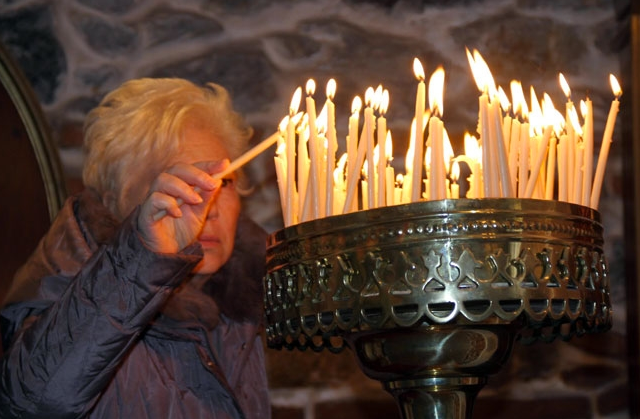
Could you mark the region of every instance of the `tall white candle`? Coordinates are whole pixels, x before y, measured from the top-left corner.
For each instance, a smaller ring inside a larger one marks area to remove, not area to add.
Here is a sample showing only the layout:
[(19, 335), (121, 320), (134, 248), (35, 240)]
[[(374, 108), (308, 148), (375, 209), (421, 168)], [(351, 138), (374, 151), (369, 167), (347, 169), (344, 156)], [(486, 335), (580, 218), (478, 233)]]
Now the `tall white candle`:
[(420, 194), (422, 187), (422, 168), (423, 158), (424, 136), (423, 117), (425, 109), (426, 91), (426, 87), (424, 82), (425, 76), (424, 70), (422, 65), (418, 58), (415, 57), (413, 67), (415, 76), (418, 80), (415, 108), (415, 114), (414, 118), (415, 122), (414, 132), (413, 155), (413, 159), (411, 179), (411, 202), (416, 202), (420, 200)]
[(327, 215), (333, 214), (333, 191), (334, 193), (333, 182), (334, 178), (333, 174), (336, 162), (335, 158), (338, 147), (337, 140), (337, 134), (335, 125), (335, 105), (333, 101), (336, 91), (336, 83), (334, 79), (330, 79), (327, 84), (326, 90), (327, 128), (326, 134), (327, 136), (327, 146), (326, 163), (325, 176), (326, 190), (325, 213)]
[(611, 86), (615, 97), (611, 104), (606, 124), (599, 156), (593, 183), (590, 205), (592, 208), (597, 209), (598, 207), (608, 155), (611, 143), (617, 115), (619, 108), (619, 98), (622, 93), (620, 86), (615, 76), (610, 75)]
[(309, 135), (308, 146), (309, 150), (310, 162), (308, 194), (310, 194), (312, 215), (314, 219), (319, 218), (320, 214), (320, 210), (317, 199), (320, 191), (319, 185), (320, 179), (320, 152), (317, 135), (316, 117), (317, 119), (315, 102), (313, 98), (316, 86), (314, 79), (308, 79), (306, 86), (306, 109), (308, 117)]
[[(348, 191), (350, 182), (356, 184), (358, 174), (360, 170), (356, 165), (358, 158), (359, 125), (359, 116), (362, 106), (362, 101), (359, 96), (355, 96), (352, 102), (351, 113), (349, 120), (349, 128), (347, 142), (347, 183), (346, 188)], [(344, 212), (357, 211), (357, 199), (351, 199), (351, 207), (348, 211), (345, 207)]]
[(375, 208), (375, 201), (376, 197), (375, 192), (375, 163), (373, 154), (374, 152), (374, 137), (375, 123), (372, 105), (375, 92), (373, 88), (369, 87), (365, 93), (364, 125), (363, 132), (366, 143), (366, 148), (367, 180), (368, 190), (367, 192), (368, 204), (367, 208)]
[(289, 116), (286, 128), (286, 172), (287, 170), (286, 180), (287, 184), (286, 189), (286, 212), (285, 217), (287, 226), (295, 223), (295, 219), (297, 211), (297, 205), (294, 204), (294, 200), (297, 194), (297, 190), (295, 181), (296, 157), (296, 143), (295, 116), (300, 106), (302, 90), (299, 86), (295, 91), (290, 103), (289, 112)]
[(379, 207), (385, 206), (386, 196), (386, 187), (387, 183), (386, 178), (386, 151), (387, 129), (387, 125), (385, 115), (389, 105), (389, 92), (385, 89), (383, 91), (379, 109), (380, 115), (377, 119), (377, 141), (379, 149), (379, 155), (377, 171), (378, 175), (378, 194), (377, 203)]
[(429, 103), (431, 111), (431, 117), (429, 121), (429, 133), (431, 144), (430, 166), (429, 177), (429, 197), (433, 200), (446, 198), (445, 182), (446, 174), (444, 163), (444, 126), (440, 118), (443, 114), (443, 100), (444, 80), (445, 74), (443, 69), (440, 66), (431, 76), (429, 84)]
[(552, 201), (554, 194), (556, 159), (557, 152), (556, 148), (557, 142), (557, 138), (553, 134), (550, 140), (546, 175), (545, 182), (546, 180), (545, 189), (545, 199)]
[(553, 127), (550, 125), (546, 126), (538, 148), (538, 152), (536, 158), (531, 167), (531, 173), (525, 191), (524, 198), (531, 198), (535, 187), (539, 177), (540, 171), (542, 167), (547, 154), (547, 150), (550, 138), (552, 133)]

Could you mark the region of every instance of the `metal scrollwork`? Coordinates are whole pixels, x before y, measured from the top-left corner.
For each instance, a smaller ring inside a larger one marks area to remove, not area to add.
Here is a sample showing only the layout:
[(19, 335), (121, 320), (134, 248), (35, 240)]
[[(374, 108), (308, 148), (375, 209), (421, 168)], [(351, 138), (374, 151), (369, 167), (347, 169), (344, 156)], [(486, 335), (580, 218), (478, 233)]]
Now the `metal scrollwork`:
[(269, 346), (340, 350), (342, 338), (348, 333), (410, 327), (459, 324), (506, 324), (521, 321), (522, 342), (549, 340), (605, 330), (611, 326), (608, 269), (602, 249), (602, 229), (598, 213), (584, 207), (548, 201), (511, 199), (436, 201), (360, 212), (311, 222), (285, 229), (271, 235), (267, 253), (267, 274), (265, 278), (265, 303)]

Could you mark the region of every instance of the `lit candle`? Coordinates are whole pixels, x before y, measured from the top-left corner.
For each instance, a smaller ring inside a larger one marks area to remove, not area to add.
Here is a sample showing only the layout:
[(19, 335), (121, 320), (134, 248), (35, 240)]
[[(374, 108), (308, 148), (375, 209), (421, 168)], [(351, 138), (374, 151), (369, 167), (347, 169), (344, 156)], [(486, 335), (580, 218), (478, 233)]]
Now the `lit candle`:
[(422, 171), (424, 139), (423, 117), (425, 109), (426, 91), (426, 87), (424, 82), (425, 74), (421, 62), (415, 57), (413, 65), (414, 74), (418, 80), (415, 108), (415, 121), (413, 141), (413, 158), (411, 180), (411, 202), (416, 202), (420, 200), (421, 185), (422, 179)]
[(386, 205), (389, 206), (394, 205), (395, 195), (395, 177), (394, 168), (390, 165), (393, 158), (391, 131), (387, 131), (387, 134), (385, 140), (385, 159), (387, 163), (385, 170), (385, 177)]
[(479, 129), (482, 146), (483, 195), (486, 197), (497, 197), (499, 194), (499, 182), (497, 173), (494, 165), (497, 160), (497, 146), (494, 139), (491, 134), (489, 95), (496, 91), (495, 84), (490, 71), (486, 63), (477, 50), (473, 50), (473, 55), (466, 49), (467, 55), (476, 84), (481, 94), (479, 98)]
[(365, 95), (364, 124), (363, 133), (366, 144), (366, 154), (367, 176), (371, 178), (368, 180), (368, 192), (367, 196), (368, 200), (368, 204), (367, 208), (375, 208), (375, 201), (376, 197), (375, 192), (375, 163), (373, 154), (374, 152), (374, 135), (375, 123), (373, 109), (373, 101), (375, 93), (374, 88), (370, 87), (366, 90)]
[(336, 83), (333, 78), (328, 81), (326, 88), (326, 92), (327, 126), (327, 143), (326, 166), (325, 174), (326, 178), (326, 194), (325, 211), (328, 216), (333, 212), (333, 181), (334, 177), (333, 174), (335, 166), (335, 157), (338, 147), (337, 140), (337, 136), (335, 124), (335, 104), (332, 102), (336, 92)]
[(531, 168), (531, 172), (526, 188), (524, 196), (526, 198), (531, 198), (535, 187), (539, 177), (540, 171), (542, 167), (547, 154), (547, 150), (549, 142), (552, 133), (553, 127), (550, 125), (546, 125), (542, 138), (537, 149), (538, 151), (536, 154), (536, 159)]
[(385, 115), (389, 105), (389, 92), (385, 89), (382, 93), (379, 108), (380, 115), (377, 119), (377, 139), (379, 150), (378, 169), (377, 167), (378, 175), (378, 198), (377, 203), (379, 207), (384, 206), (386, 199), (386, 194), (385, 192), (387, 183), (386, 178), (386, 162), (387, 164), (386, 153), (387, 127)]
[(306, 84), (306, 109), (308, 117), (309, 137), (308, 144), (310, 160), (308, 193), (310, 197), (312, 214), (313, 219), (319, 218), (320, 214), (320, 210), (317, 199), (320, 191), (319, 185), (320, 179), (320, 152), (317, 135), (316, 119), (317, 117), (315, 103), (313, 96), (316, 87), (314, 79), (309, 79)]
[(298, 222), (308, 221), (313, 218), (311, 207), (311, 199), (309, 196), (309, 175), (311, 162), (309, 157), (308, 144), (309, 137), (308, 114), (305, 113), (299, 126), (298, 130), (298, 147), (297, 151), (298, 163), (298, 174), (297, 178), (298, 182)]
[[(355, 187), (349, 184), (357, 185), (356, 180), (357, 175), (360, 171), (360, 167), (357, 167), (358, 155), (359, 123), (359, 116), (362, 106), (362, 101), (359, 96), (355, 96), (352, 102), (351, 113), (349, 120), (349, 129), (347, 143), (347, 183), (346, 190), (350, 189), (355, 190)], [(351, 205), (349, 209), (345, 208), (343, 211), (346, 213), (352, 211), (357, 211), (358, 207), (357, 203), (357, 199), (350, 199)], [(345, 202), (348, 200), (345, 196)]]
[(469, 198), (480, 198), (481, 180), (481, 167), (480, 163), (481, 157), (481, 151), (479, 148), (476, 138), (468, 133), (465, 133), (464, 138), (464, 156), (458, 156), (457, 159), (464, 158), (470, 169), (471, 173), (469, 177), (469, 187), (466, 196)]
[(294, 205), (294, 201), (297, 195), (295, 177), (296, 142), (295, 119), (294, 117), (298, 111), (301, 100), (302, 90), (299, 86), (295, 91), (290, 102), (289, 115), (286, 127), (286, 183), (286, 205), (285, 224), (290, 225), (294, 224), (297, 211), (297, 205)]
[(598, 207), (601, 191), (606, 164), (611, 143), (617, 115), (619, 108), (619, 98), (622, 93), (620, 86), (615, 76), (610, 75), (610, 81), (613, 93), (615, 97), (612, 102), (605, 127), (600, 153), (599, 155), (594, 179), (592, 189), (590, 206), (594, 209), (598, 209)]
[[(282, 137), (278, 139), (277, 144), (276, 154), (274, 157), (275, 170), (282, 210), (283, 220), (285, 226), (289, 226), (286, 214), (287, 210), (287, 173), (285, 163), (285, 155), (287, 146), (286, 141), (288, 139)], [(286, 135), (286, 128), (290, 118), (288, 116), (283, 119), (279, 125), (279, 132)]]
[(431, 111), (431, 117), (429, 121), (429, 133), (431, 144), (431, 149), (429, 179), (429, 198), (433, 200), (442, 199), (446, 198), (445, 182), (446, 174), (444, 163), (444, 153), (443, 124), (440, 118), (443, 114), (443, 100), (444, 80), (445, 72), (440, 66), (431, 76), (429, 84), (429, 103)]

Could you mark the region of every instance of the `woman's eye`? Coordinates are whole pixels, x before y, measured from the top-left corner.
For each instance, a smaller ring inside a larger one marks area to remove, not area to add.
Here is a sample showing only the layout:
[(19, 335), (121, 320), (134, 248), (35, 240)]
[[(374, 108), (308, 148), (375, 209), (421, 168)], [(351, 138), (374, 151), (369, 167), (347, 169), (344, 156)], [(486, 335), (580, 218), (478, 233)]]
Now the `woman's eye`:
[(223, 178), (221, 182), (221, 186), (224, 187), (232, 187), (234, 184), (234, 180), (230, 178)]

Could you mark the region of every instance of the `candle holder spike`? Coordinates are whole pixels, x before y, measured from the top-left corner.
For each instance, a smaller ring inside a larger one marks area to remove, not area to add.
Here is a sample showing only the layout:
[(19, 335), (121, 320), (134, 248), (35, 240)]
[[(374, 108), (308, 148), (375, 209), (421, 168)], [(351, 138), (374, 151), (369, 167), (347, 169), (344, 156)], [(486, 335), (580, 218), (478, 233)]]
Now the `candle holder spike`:
[(349, 346), (364, 374), (381, 382), (386, 390), (394, 396), (403, 418), (471, 418), (474, 400), (490, 375), (496, 373), (508, 360), (515, 342), (531, 343), (606, 331), (612, 326), (607, 266), (603, 251), (603, 232), (599, 212), (583, 206), (548, 200), (497, 198), (429, 201), (375, 209), (319, 219), (288, 227), (270, 235), (267, 245), (267, 274), (265, 278), (265, 303), (268, 345), (273, 348), (327, 350), (335, 352)]

